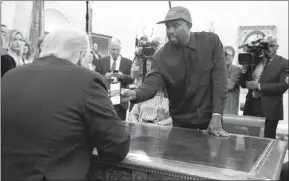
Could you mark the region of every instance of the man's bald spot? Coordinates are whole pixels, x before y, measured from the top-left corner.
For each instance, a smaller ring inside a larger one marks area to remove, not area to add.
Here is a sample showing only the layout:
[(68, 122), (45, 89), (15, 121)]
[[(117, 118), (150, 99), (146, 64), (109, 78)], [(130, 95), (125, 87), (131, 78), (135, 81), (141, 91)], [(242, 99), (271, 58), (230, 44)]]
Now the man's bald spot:
[(270, 44), (274, 44), (277, 45), (277, 38), (276, 37), (272, 35), (269, 35), (264, 38), (264, 39), (268, 41)]

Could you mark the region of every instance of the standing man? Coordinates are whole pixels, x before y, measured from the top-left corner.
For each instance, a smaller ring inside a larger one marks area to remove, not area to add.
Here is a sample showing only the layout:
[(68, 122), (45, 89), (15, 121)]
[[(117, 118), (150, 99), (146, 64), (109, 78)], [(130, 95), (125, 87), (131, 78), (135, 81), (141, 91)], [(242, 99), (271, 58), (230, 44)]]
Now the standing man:
[(170, 114), (173, 120), (173, 126), (203, 130), (209, 128), (210, 133), (219, 136), (229, 136), (223, 129), (222, 124), (222, 116), (224, 108), (224, 102), (227, 92), (227, 69), (223, 50), (223, 46), (218, 36), (213, 33), (203, 32), (191, 33), (192, 22), (191, 15), (188, 9), (181, 7), (173, 7), (168, 12), (164, 21), (158, 23), (165, 23), (169, 42), (156, 52), (153, 58), (153, 66), (150, 72), (141, 86), (134, 90), (126, 90), (122, 93), (125, 100), (132, 100), (137, 103), (153, 98), (163, 84), (166, 88), (170, 105)]
[[(120, 55), (121, 49), (121, 42), (118, 38), (115, 38), (111, 39), (109, 47), (110, 55), (106, 57), (100, 58), (97, 62), (95, 71), (96, 71), (105, 76), (107, 80), (108, 79), (112, 78), (110, 77), (115, 77), (120, 81), (122, 89), (123, 88), (128, 88), (128, 85), (133, 83), (134, 79), (131, 78), (131, 71), (132, 61)], [(128, 104), (129, 103), (125, 102), (114, 106), (117, 113), (121, 120), (126, 120), (126, 111), (128, 108)], [(115, 73), (112, 72), (114, 71)]]
[(99, 49), (99, 47), (97, 43), (93, 43), (93, 51), (96, 59), (98, 59), (102, 58), (98, 51)]
[(289, 60), (277, 55), (277, 50), (279, 46), (277, 43), (277, 39), (273, 35), (269, 35), (264, 38), (264, 43), (268, 44), (268, 49), (263, 50), (263, 58), (256, 66), (253, 72), (253, 76), (254, 80), (246, 80), (249, 75), (249, 69), (247, 72), (247, 66), (243, 66), (242, 74), (240, 80), (240, 84), (245, 88), (249, 89), (246, 99), (244, 110), (244, 115), (256, 115), (256, 113), (262, 117), (266, 117), (265, 124), (264, 137), (269, 138), (275, 139), (276, 135), (276, 131), (278, 124), (279, 120), (283, 120), (283, 95), (288, 88), (288, 86), (285, 81), (286, 77), (286, 72), (288, 69), (288, 61)]
[(9, 30), (6, 25), (2, 24), (1, 27), (1, 32), (2, 42), (2, 46), (3, 48), (8, 49), (8, 36)]
[(225, 46), (224, 49), (227, 66), (228, 72), (228, 93), (226, 99), (225, 98), (224, 114), (231, 114), (238, 115), (239, 105), (239, 99), (240, 89), (239, 82), (241, 74), (241, 69), (239, 66), (235, 65), (232, 64), (232, 63), (234, 59), (235, 51), (233, 47), (231, 46)]
[(103, 77), (99, 74), (77, 65), (81, 61), (85, 60), (90, 50), (89, 40), (86, 33), (71, 29), (59, 29), (48, 34), (44, 42), (44, 46), (39, 58), (30, 64), (13, 69), (6, 73), (1, 82), (1, 96), (2, 100), (1, 121), (2, 130), (1, 141), (2, 154), (1, 171), (2, 181), (58, 181), (85, 180), (90, 165), (93, 148), (97, 148), (99, 157), (107, 161), (120, 162), (128, 154), (130, 143), (130, 136), (125, 125), (117, 116), (109, 99)]

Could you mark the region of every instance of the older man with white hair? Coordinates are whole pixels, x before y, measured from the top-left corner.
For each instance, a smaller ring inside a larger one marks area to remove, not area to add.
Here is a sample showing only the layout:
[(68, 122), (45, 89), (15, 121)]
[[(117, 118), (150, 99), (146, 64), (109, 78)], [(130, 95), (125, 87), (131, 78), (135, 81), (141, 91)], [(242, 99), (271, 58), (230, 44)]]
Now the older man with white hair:
[(81, 62), (86, 60), (87, 55), (90, 51), (89, 40), (85, 32), (77, 31), (73, 29), (60, 29), (48, 34), (44, 42), (43, 50), (38, 58), (31, 64), (11, 70), (2, 79), (2, 147), (2, 180), (8, 181), (37, 180), (41, 181), (48, 180), (84, 180), (88, 171), (93, 148), (98, 148), (98, 155), (107, 161), (119, 162), (127, 155), (130, 143), (130, 137), (123, 122), (119, 119), (109, 98), (104, 81), (101, 75), (80, 66)]
[[(276, 135), (276, 131), (278, 124), (279, 120), (283, 120), (283, 93), (289, 88), (285, 81), (286, 77), (286, 72), (288, 69), (288, 60), (276, 54), (279, 47), (276, 36), (271, 35), (267, 35), (261, 43), (266, 44), (267, 48), (263, 50), (263, 58), (254, 68), (253, 66), (254, 72), (247, 70), (247, 66), (243, 66), (242, 73), (240, 79), (240, 85), (244, 88), (248, 88), (249, 90), (247, 95), (245, 104), (244, 109), (244, 115), (263, 117), (266, 117), (265, 123), (264, 137), (271, 138), (275, 139)], [(253, 77), (253, 80), (248, 80), (248, 77)]]
[[(122, 88), (128, 88), (128, 85), (133, 83), (134, 79), (131, 78), (131, 74), (132, 60), (126, 58), (121, 55), (121, 48), (122, 48), (120, 39), (116, 37), (115, 37), (110, 40), (109, 47), (110, 55), (99, 59), (96, 64), (96, 68), (95, 70), (106, 77), (106, 79), (111, 79), (109, 78), (113, 77), (117, 78), (120, 82)], [(126, 111), (128, 108), (128, 103), (126, 102), (114, 106), (116, 111), (118, 115), (122, 120), (126, 120)]]

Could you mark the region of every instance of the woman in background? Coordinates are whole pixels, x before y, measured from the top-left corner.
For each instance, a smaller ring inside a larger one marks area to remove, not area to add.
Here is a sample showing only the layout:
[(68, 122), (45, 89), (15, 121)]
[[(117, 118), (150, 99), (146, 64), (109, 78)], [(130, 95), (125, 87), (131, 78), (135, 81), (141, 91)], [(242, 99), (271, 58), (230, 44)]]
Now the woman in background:
[[(165, 88), (162, 88), (155, 96), (155, 97), (149, 100), (134, 105), (130, 113), (129, 112), (128, 122), (143, 123), (150, 123), (165, 126), (171, 126), (172, 124), (172, 118), (170, 117), (169, 110), (169, 101), (165, 94), (166, 93)], [(151, 60), (147, 60), (147, 70), (149, 71), (151, 68)]]
[(43, 46), (43, 44), (45, 37), (46, 36), (42, 36), (38, 38), (35, 50), (35, 59), (39, 58), (40, 53), (41, 53)]
[(9, 32), (8, 45), (8, 54), (15, 60), (16, 66), (17, 67), (25, 64), (23, 57), (23, 49), (24, 45), (23, 36), (21, 32), (17, 30), (12, 30)]
[(25, 64), (30, 63), (32, 63), (33, 59), (32, 53), (33, 53), (31, 45), (27, 40), (24, 40), (23, 55), (23, 57)]

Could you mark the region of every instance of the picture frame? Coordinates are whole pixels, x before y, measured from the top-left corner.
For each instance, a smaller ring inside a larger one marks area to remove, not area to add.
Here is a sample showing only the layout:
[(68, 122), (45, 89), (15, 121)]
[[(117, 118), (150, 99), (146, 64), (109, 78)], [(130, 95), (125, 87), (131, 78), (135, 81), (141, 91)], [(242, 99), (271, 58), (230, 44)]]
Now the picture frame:
[(93, 44), (96, 43), (98, 44), (98, 49), (99, 47), (98, 53), (103, 57), (110, 55), (109, 54), (109, 43), (112, 38), (112, 36), (100, 34), (95, 33), (91, 33), (90, 35), (90, 39), (91, 47), (93, 47)]

